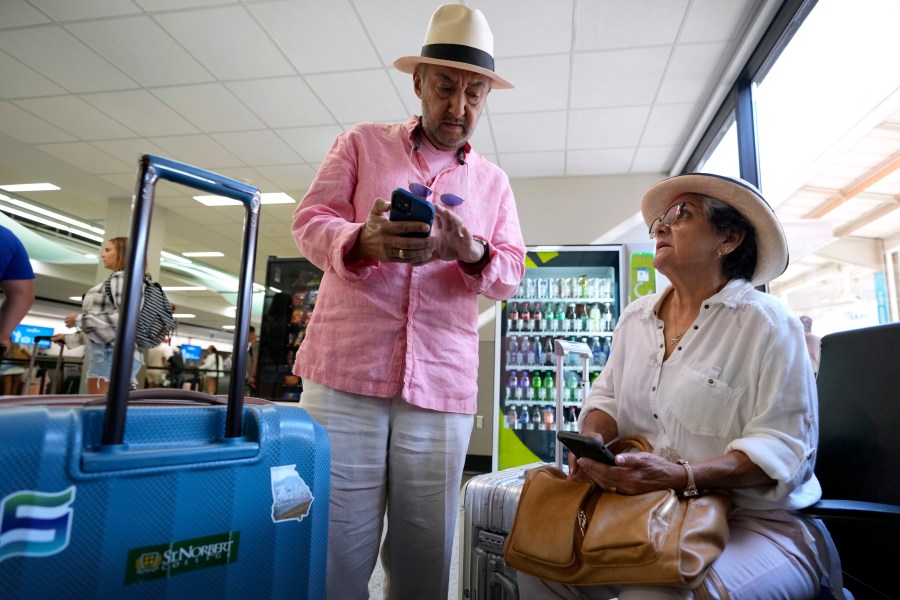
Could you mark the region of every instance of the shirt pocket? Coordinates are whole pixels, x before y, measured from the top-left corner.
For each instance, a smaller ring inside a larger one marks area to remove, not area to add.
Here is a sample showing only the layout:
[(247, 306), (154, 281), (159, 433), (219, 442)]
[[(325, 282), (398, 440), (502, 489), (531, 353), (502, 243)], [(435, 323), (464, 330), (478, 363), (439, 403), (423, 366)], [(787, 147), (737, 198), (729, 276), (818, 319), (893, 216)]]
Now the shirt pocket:
[(679, 375), (672, 398), (671, 412), (684, 428), (695, 435), (723, 437), (727, 434), (734, 420), (739, 401), (744, 389), (731, 387), (724, 381), (718, 378), (718, 370), (714, 367), (706, 375), (685, 366)]

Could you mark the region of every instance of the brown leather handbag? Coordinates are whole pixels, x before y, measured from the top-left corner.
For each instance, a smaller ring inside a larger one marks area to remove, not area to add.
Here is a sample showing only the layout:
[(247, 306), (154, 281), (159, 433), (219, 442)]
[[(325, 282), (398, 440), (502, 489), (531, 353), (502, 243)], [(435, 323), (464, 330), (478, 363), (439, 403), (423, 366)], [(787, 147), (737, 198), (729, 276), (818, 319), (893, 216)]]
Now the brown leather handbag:
[(642, 584), (694, 587), (701, 583), (709, 567), (722, 552), (728, 539), (727, 514), (732, 498), (724, 493), (708, 492), (692, 498), (681, 498), (671, 489), (630, 496), (605, 492), (589, 481), (568, 481), (564, 472), (554, 466), (544, 466), (528, 471), (511, 531), (505, 543), (504, 556), (509, 566), (544, 579), (575, 585)]

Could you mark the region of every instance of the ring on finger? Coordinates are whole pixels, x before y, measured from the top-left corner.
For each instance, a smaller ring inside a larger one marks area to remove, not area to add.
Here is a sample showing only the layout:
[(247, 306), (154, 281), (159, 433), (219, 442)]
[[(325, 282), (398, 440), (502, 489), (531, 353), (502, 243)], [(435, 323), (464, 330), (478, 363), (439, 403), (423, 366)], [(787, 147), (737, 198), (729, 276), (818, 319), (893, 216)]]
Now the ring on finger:
[(609, 488), (609, 492), (615, 494), (617, 489), (617, 487), (616, 486), (612, 486)]
[(405, 254), (404, 249), (399, 249), (398, 255), (400, 259), (404, 259), (405, 258)]

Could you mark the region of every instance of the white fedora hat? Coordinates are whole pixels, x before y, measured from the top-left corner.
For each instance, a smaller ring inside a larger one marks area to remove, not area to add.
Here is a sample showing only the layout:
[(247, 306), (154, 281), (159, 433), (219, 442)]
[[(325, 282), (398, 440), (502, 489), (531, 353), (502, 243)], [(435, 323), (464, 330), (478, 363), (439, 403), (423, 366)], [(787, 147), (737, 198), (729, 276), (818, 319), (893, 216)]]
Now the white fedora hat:
[(494, 72), (493, 43), (493, 36), (486, 19), (481, 11), (459, 4), (445, 4), (438, 7), (432, 16), (424, 39), (421, 55), (401, 57), (392, 64), (402, 72), (412, 74), (419, 63), (440, 65), (472, 71), (489, 77), (493, 82), (492, 87), (496, 89), (510, 89), (514, 85)]
[(690, 193), (705, 195), (727, 203), (740, 213), (754, 227), (757, 249), (757, 261), (751, 282), (755, 287), (770, 282), (785, 271), (790, 261), (786, 237), (779, 219), (756, 187), (746, 181), (713, 174), (694, 173), (671, 177), (656, 184), (647, 191), (642, 200), (642, 214), (648, 226), (666, 211), (679, 196)]

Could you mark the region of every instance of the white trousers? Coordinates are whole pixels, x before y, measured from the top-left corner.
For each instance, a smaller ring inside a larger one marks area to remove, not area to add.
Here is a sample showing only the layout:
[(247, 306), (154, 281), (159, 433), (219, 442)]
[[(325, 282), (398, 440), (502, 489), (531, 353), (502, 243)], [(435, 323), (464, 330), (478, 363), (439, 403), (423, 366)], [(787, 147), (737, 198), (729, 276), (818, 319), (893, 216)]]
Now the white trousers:
[(327, 598), (335, 600), (364, 600), (368, 598), (368, 584), (378, 557), (386, 511), (387, 527), (380, 553), (385, 576), (383, 598), (391, 600), (444, 600), (448, 597), (449, 574), (463, 467), (473, 424), (472, 415), (430, 411), (408, 404), (399, 398), (387, 399), (346, 393), (305, 380), (300, 405), (328, 431), (331, 447), (331, 477), (327, 580)]
[[(802, 600), (815, 598), (819, 591), (819, 581), (828, 569), (828, 564), (815, 547), (817, 542), (807, 533), (803, 524), (783, 511), (770, 511), (771, 519), (760, 518), (766, 511), (744, 511), (730, 517), (730, 537), (723, 553), (712, 565), (727, 592), (729, 600)], [(516, 575), (521, 600), (550, 599), (589, 600), (688, 600), (695, 597), (691, 590), (652, 586), (573, 586), (550, 582), (520, 572)], [(719, 598), (718, 594), (711, 590), (710, 597)]]

